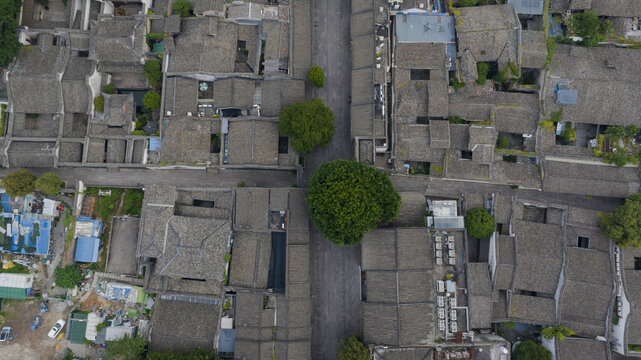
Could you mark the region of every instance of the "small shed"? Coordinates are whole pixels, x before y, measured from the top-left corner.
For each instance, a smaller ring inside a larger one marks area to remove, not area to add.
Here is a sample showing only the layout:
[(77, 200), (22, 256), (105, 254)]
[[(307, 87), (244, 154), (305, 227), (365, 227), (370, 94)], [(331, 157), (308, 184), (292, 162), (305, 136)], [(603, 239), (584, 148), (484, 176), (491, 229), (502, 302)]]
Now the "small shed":
[(88, 314), (79, 312), (75, 312), (70, 315), (69, 332), (69, 339), (71, 343), (78, 344), (83, 344), (87, 328), (87, 322)]
[(0, 273), (0, 298), (19, 299), (24, 299), (30, 296), (33, 280), (33, 275), (29, 274)]
[(78, 236), (77, 241), (75, 255), (75, 261), (80, 262), (84, 262), (91, 263), (97, 261), (99, 249), (100, 239), (92, 237), (86, 237)]

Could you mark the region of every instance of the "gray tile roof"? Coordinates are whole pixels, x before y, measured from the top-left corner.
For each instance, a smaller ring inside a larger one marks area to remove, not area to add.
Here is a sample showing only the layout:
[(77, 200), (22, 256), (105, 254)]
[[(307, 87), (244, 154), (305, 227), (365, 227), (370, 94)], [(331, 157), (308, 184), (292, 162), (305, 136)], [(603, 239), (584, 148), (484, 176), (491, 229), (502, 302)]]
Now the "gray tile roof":
[(132, 19), (116, 18), (114, 19), (104, 19), (95, 23), (92, 33), (89, 57), (100, 62), (129, 63), (139, 63), (144, 52), (145, 40), (145, 22), (141, 19)]
[(242, 231), (235, 231), (234, 240), (233, 255), (231, 263), (230, 278), (230, 285), (252, 288), (266, 288), (270, 262), (271, 242), (271, 238), (268, 233), (258, 233)]
[(470, 328), (475, 329), (482, 329), (490, 327), (491, 317), (491, 311), (492, 293), (490, 280), (489, 267), (488, 263), (468, 263), (466, 266), (466, 272), (469, 300), (469, 313)]
[(547, 49), (545, 39), (545, 33), (542, 31), (524, 30), (522, 33), (523, 56), (521, 66), (527, 68), (542, 68), (547, 58)]
[(261, 81), (261, 116), (273, 117), (279, 115), (282, 108), (290, 105), (299, 101), (304, 100), (304, 81), (292, 79), (271, 79)]
[(310, 9), (311, 5), (309, 1), (301, 0), (293, 0), (291, 3), (292, 29), (292, 37), (293, 47), (290, 56), (291, 70), (291, 75), (296, 78), (302, 78), (306, 77), (311, 65), (311, 13)]
[(430, 148), (450, 148), (450, 140), (449, 121), (430, 121), (429, 125), (430, 133)]
[(543, 183), (543, 187), (544, 191), (596, 195), (594, 196), (626, 197), (631, 194), (638, 192), (641, 183), (638, 178), (638, 171), (632, 167), (616, 167), (615, 165), (597, 164), (583, 164), (555, 161), (546, 160), (546, 174)]
[(500, 5), (483, 6), (460, 8), (460, 14), (457, 18), (458, 49), (460, 53), (468, 49), (476, 61), (499, 61), (502, 65), (511, 60), (516, 62), (519, 42), (519, 32), (520, 24), (513, 6), (510, 4)]
[(220, 132), (220, 120), (212, 120), (205, 118), (200, 118), (178, 117), (176, 118), (168, 118), (161, 124), (162, 130), (162, 139), (161, 158), (165, 161), (173, 161), (193, 163), (198, 163), (210, 161), (210, 150), (211, 134)]
[(164, 88), (165, 99), (164, 104), (166, 113), (171, 110), (171, 116), (186, 116), (189, 111), (194, 115), (198, 113), (198, 91), (199, 81), (195, 79), (182, 77), (167, 77)]
[(235, 198), (234, 229), (257, 230), (267, 230), (268, 226), (268, 210), (269, 192), (267, 189), (253, 188), (237, 188)]
[(204, 348), (213, 348), (218, 328), (220, 313), (220, 306), (216, 305), (193, 302), (165, 300), (157, 298), (154, 314), (152, 321), (153, 330), (151, 334), (150, 351), (157, 351), (169, 350), (178, 351), (188, 351), (197, 347)]
[(12, 141), (9, 146), (7, 151), (9, 166), (18, 168), (25, 167), (37, 167), (50, 168), (54, 166), (56, 142), (38, 142)]
[(590, 339), (584, 339), (571, 337), (564, 340), (556, 342), (556, 359), (561, 360), (583, 359), (586, 360), (601, 360), (608, 359), (609, 351), (608, 344), (606, 341), (602, 341)]
[(240, 120), (229, 121), (228, 147), (229, 145), (228, 158), (228, 163), (238, 165), (270, 165), (274, 166), (278, 165), (278, 124), (276, 121)]
[(134, 118), (136, 111), (136, 106), (134, 100), (133, 94), (104, 94), (105, 104), (103, 113), (95, 112), (93, 121), (111, 126), (120, 126), (127, 127)]
[(445, 69), (446, 51), (446, 45), (442, 43), (398, 43), (395, 52), (397, 66), (404, 69)]
[(556, 324), (556, 319), (555, 300), (552, 298), (547, 298), (536, 296), (531, 296), (512, 294), (511, 299), (510, 308), (508, 308), (508, 316), (516, 321), (523, 321), (528, 323), (545, 324)]
[(517, 220), (514, 225), (516, 236), (516, 250), (517, 271), (514, 288), (518, 289), (550, 294), (554, 294), (557, 288), (563, 259), (562, 250), (562, 235), (561, 228), (555, 225), (528, 222)]

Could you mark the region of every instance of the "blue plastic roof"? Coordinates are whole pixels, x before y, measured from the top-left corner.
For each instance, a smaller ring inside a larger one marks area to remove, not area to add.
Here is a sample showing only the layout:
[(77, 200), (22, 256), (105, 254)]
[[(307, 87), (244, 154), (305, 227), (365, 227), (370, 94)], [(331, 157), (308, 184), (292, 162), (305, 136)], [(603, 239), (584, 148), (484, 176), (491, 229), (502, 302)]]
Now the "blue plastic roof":
[(456, 38), (454, 20), (453, 16), (428, 14), (428, 12), (418, 13), (413, 12), (410, 14), (398, 14), (396, 17), (396, 33), (399, 42), (412, 42), (423, 43), (427, 42), (436, 43), (454, 43)]
[(218, 346), (217, 350), (220, 352), (230, 353), (234, 352), (235, 338), (234, 329), (221, 329), (219, 338), (218, 342)]
[(576, 90), (564, 89), (559, 89), (557, 92), (557, 102), (561, 104), (576, 104), (578, 99), (578, 91)]
[(544, 3), (544, 0), (508, 0), (508, 4), (513, 4), (517, 13), (519, 14), (538, 15), (542, 15)]
[(80, 262), (96, 262), (97, 260), (100, 240), (97, 238), (82, 237), (78, 237), (77, 242), (75, 256), (75, 261)]
[(161, 141), (160, 137), (151, 137), (149, 140), (149, 150), (153, 151), (157, 151), (161, 149)]

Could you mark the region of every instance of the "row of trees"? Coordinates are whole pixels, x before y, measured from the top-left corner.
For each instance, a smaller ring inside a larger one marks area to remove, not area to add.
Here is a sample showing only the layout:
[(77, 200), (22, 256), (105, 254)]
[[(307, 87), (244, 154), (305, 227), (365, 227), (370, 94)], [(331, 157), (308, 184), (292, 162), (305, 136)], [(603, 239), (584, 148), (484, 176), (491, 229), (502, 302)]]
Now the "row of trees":
[(13, 59), (18, 53), (22, 45), (18, 41), (17, 34), (18, 22), (16, 18), (20, 11), (22, 0), (0, 0), (0, 67), (5, 67), (10, 64)]
[(2, 179), (1, 183), (7, 194), (13, 197), (27, 195), (35, 190), (40, 191), (50, 196), (55, 196), (65, 185), (64, 181), (54, 173), (48, 172), (37, 178), (34, 174), (27, 170), (18, 170), (10, 173)]

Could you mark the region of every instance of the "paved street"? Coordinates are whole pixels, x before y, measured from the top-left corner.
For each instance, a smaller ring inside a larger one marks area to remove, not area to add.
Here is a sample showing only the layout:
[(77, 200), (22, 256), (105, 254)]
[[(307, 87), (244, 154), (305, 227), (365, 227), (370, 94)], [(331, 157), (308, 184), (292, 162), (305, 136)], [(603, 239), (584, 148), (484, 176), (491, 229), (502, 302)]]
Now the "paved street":
[[(35, 168), (29, 170), (38, 175), (47, 172), (54, 172), (67, 182), (68, 187), (75, 186), (76, 180), (81, 180), (87, 185), (139, 187), (149, 183), (172, 185), (179, 187), (234, 187), (240, 182), (244, 182), (244, 186), (271, 187), (289, 187), (296, 182), (296, 175), (289, 171), (277, 170), (250, 170), (228, 169), (211, 169), (207, 171), (199, 169), (182, 169), (160, 170), (123, 168), (118, 171), (96, 168), (68, 168), (46, 169)], [(0, 178), (4, 176), (14, 169), (0, 169)]]
[[(316, 360), (335, 359), (339, 339), (351, 334), (362, 336), (362, 316), (359, 292), (360, 275), (358, 268), (360, 261), (360, 246), (344, 248), (335, 245), (324, 239), (311, 225), (311, 237), (310, 262), (311, 290), (313, 298), (312, 331), (312, 358)], [(351, 69), (350, 24), (351, 2), (343, 0), (313, 0), (312, 58), (313, 64), (321, 66), (325, 73), (325, 88), (317, 89), (308, 85), (307, 98), (320, 97), (335, 115), (335, 132), (333, 140), (326, 148), (316, 150), (305, 156), (305, 168), (302, 180), (307, 183), (314, 170), (324, 163), (340, 158), (353, 159), (351, 136), (349, 98), (351, 94)]]

